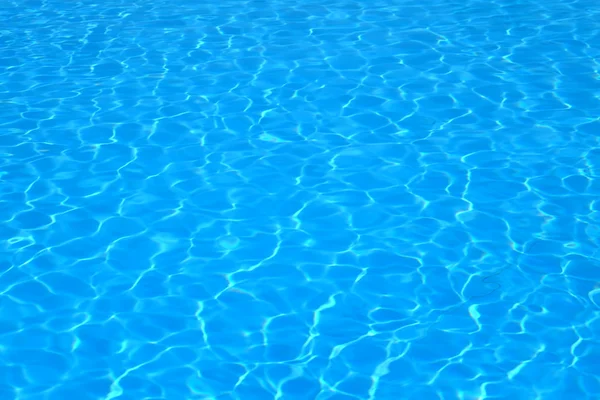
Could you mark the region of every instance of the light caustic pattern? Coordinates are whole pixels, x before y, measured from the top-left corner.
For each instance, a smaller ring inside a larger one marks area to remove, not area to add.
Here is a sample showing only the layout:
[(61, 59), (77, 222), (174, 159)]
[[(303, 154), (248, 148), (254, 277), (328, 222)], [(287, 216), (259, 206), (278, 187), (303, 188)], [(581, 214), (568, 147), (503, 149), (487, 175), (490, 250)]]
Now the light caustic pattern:
[(0, 284), (0, 398), (24, 400), (293, 399), (343, 400), (358, 399), (595, 399), (600, 397), (600, 241), (600, 151), (599, 8), (594, 1), (398, 1), (290, 0), (268, 1), (67, 1), (5, 1), (0, 7)]

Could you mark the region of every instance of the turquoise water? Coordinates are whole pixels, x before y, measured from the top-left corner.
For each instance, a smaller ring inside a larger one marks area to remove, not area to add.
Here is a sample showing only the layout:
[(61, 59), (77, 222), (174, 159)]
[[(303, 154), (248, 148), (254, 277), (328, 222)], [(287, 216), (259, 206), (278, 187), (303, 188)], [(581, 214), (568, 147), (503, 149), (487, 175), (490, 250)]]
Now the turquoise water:
[(285, 0), (261, 1), (49, 1), (4, 1), (0, 8), (0, 398), (4, 400), (357, 399), (472, 399), (551, 400), (600, 398), (600, 27), (600, 8), (595, 1), (522, 0), (406, 1)]

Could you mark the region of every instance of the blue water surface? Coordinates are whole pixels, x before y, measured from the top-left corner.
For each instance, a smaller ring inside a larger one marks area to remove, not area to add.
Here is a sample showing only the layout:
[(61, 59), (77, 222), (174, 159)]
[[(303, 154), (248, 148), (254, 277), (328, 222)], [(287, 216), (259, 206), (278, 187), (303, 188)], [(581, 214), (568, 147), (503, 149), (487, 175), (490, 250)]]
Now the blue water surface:
[(4, 400), (226, 400), (477, 399), (550, 400), (600, 399), (600, 7), (596, 0), (216, 0), (208, 1), (118, 0), (4, 0), (0, 5), (0, 396)]

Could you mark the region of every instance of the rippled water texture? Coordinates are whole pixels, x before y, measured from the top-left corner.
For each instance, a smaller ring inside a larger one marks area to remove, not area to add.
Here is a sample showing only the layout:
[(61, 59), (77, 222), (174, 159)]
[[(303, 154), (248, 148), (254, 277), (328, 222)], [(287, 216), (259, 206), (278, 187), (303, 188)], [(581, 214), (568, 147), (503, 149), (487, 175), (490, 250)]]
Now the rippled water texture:
[(600, 79), (600, 7), (596, 1), (532, 0), (324, 0), (116, 1), (5, 1), (0, 3), (0, 398), (8, 400), (229, 400), (474, 399), (553, 400), (600, 398)]

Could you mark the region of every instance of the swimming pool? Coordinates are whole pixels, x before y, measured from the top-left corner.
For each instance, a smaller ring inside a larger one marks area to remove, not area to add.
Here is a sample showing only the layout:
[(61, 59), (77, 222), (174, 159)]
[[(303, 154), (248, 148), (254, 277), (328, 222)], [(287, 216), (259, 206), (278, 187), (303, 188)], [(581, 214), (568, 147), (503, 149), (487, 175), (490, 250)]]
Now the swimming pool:
[(600, 397), (600, 217), (600, 79), (600, 9), (594, 1), (520, 0), (473, 1), (343, 0), (209, 1), (45, 1), (4, 2), (0, 8), (0, 231), (0, 399), (160, 400), (199, 399), (416, 399), (596, 399)]

